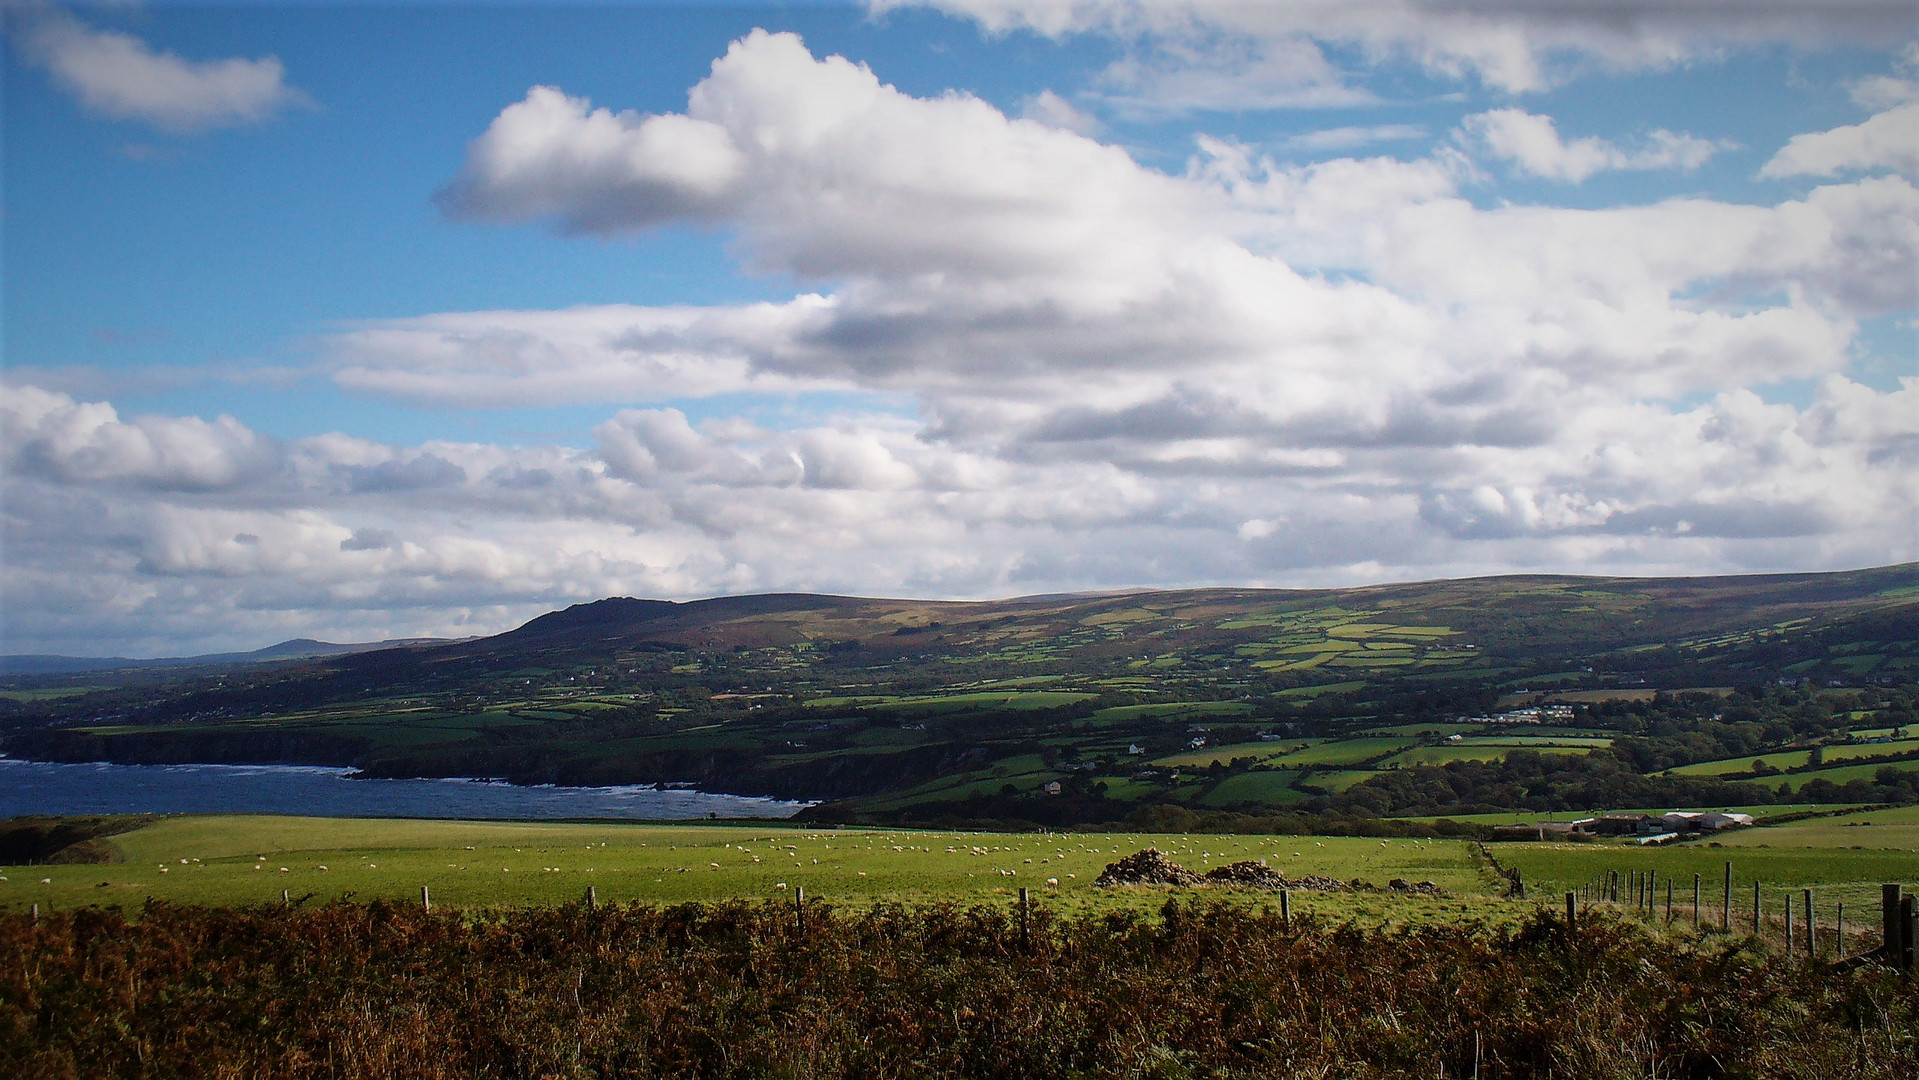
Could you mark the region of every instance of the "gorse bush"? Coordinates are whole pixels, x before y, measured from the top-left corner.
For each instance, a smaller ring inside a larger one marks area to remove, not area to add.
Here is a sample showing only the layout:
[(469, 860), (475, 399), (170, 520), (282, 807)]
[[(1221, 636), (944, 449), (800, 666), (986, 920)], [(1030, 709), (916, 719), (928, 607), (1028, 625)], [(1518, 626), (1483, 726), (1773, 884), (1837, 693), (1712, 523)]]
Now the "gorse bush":
[(110, 909), (0, 919), (0, 1075), (27, 1077), (1391, 1077), (1911, 1077), (1919, 1074), (1919, 989), (1886, 970), (1824, 971), (1725, 939), (1678, 945), (1626, 920), (1594, 915), (1572, 932), (1546, 914), (1516, 928), (1330, 926), (1222, 905), (1167, 903), (1157, 919), (1121, 913), (1061, 922), (1036, 908), (1025, 941), (1011, 909), (886, 906), (850, 915), (810, 906), (803, 934), (790, 905), (577, 906), (475, 915), (380, 903), (285, 910), (149, 906), (135, 922)]

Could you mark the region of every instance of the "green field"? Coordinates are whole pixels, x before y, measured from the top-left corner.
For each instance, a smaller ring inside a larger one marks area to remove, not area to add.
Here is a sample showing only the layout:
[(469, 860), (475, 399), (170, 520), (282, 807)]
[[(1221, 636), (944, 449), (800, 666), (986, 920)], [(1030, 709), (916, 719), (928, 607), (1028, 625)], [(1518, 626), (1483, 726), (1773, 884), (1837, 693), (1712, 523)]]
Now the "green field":
[[(90, 905), (138, 909), (147, 899), (228, 906), (279, 902), (282, 889), (297, 901), (417, 899), (426, 885), (436, 904), (475, 909), (578, 901), (590, 885), (602, 901), (676, 902), (791, 897), (798, 888), (823, 901), (860, 908), (880, 901), (1002, 903), (1023, 887), (1063, 914), (1158, 906), (1164, 888), (1096, 889), (1091, 883), (1108, 863), (1151, 846), (1198, 873), (1240, 859), (1260, 860), (1290, 876), (1317, 875), (1384, 885), (1393, 878), (1433, 881), (1448, 892), (1443, 898), (1409, 898), (1380, 893), (1296, 893), (1294, 906), (1331, 916), (1407, 920), (1518, 917), (1529, 907), (1502, 898), (1503, 882), (1474, 842), (1461, 840), (1126, 833), (987, 833), (885, 829), (805, 829), (762, 824), (710, 825), (503, 823), (240, 816), (170, 817), (104, 841), (122, 855), (114, 864), (0, 867), (0, 909), (67, 909)], [(1684, 885), (1679, 896), (1688, 903), (1693, 873), (1711, 887), (1731, 860), (1739, 886), (1735, 912), (1750, 911), (1750, 882), (1757, 877), (1770, 897), (1810, 887), (1823, 911), (1840, 900), (1864, 919), (1882, 881), (1919, 882), (1919, 807), (1849, 812), (1728, 834), (1717, 841), (1654, 849), (1611, 843), (1489, 845), (1500, 866), (1519, 868), (1535, 900), (1554, 897), (1612, 869), (1653, 870)], [(1252, 902), (1271, 897), (1255, 891), (1210, 891)]]
[[(1011, 834), (865, 829), (808, 830), (775, 826), (461, 822), (252, 816), (170, 817), (108, 840), (125, 858), (113, 864), (0, 867), (0, 908), (117, 905), (135, 909), (147, 899), (222, 905), (278, 903), (283, 889), (296, 898), (417, 899), (424, 884), (437, 904), (465, 907), (553, 904), (578, 900), (591, 885), (601, 900), (660, 903), (731, 898), (779, 898), (802, 886), (810, 897), (856, 906), (881, 900), (987, 902), (1012, 896), (1022, 885), (1065, 912), (1118, 902), (1158, 905), (1158, 890), (1098, 890), (1091, 883), (1109, 862), (1151, 846), (1196, 872), (1241, 859), (1263, 859), (1286, 874), (1364, 879), (1382, 885), (1395, 877), (1436, 882), (1462, 903), (1481, 903), (1494, 893), (1494, 883), (1465, 841), (1115, 833)], [(1331, 910), (1374, 910), (1395, 897), (1300, 897)]]
[(1489, 739), (1485, 741), (1464, 741), (1437, 746), (1423, 746), (1410, 748), (1385, 760), (1381, 765), (1392, 766), (1435, 765), (1455, 761), (1488, 761), (1501, 760), (1516, 749), (1534, 750), (1543, 753), (1585, 753), (1595, 748), (1591, 741), (1538, 739), (1529, 741)]
[(1248, 742), (1238, 743), (1167, 756), (1153, 760), (1152, 765), (1179, 768), (1204, 768), (1216, 762), (1228, 762), (1241, 758), (1251, 758), (1261, 761), (1284, 757), (1317, 745), (1325, 740), (1319, 739), (1290, 738), (1285, 740)]
[[(1714, 776), (1749, 773), (1760, 761), (1777, 770), (1804, 768), (1809, 762), (1811, 753), (1809, 749), (1789, 749), (1743, 757), (1695, 763), (1670, 770), (1676, 775)], [(1844, 743), (1827, 745), (1820, 747), (1825, 763), (1839, 763), (1861, 759), (1885, 757), (1919, 752), (1919, 738), (1876, 743)], [(1919, 761), (1894, 762), (1902, 767), (1919, 768)]]
[[(1731, 862), (1735, 881), (1734, 917), (1750, 919), (1753, 881), (1760, 882), (1764, 902), (1775, 916), (1788, 892), (1797, 898), (1805, 888), (1813, 890), (1816, 908), (1831, 913), (1840, 901), (1863, 922), (1876, 918), (1880, 883), (1897, 882), (1911, 886), (1919, 877), (1919, 806), (1890, 809), (1869, 809), (1732, 832), (1713, 839), (1663, 847), (1628, 848), (1610, 844), (1501, 844), (1492, 849), (1501, 864), (1519, 868), (1530, 887), (1549, 896), (1571, 890), (1611, 869), (1651, 870), (1676, 884), (1675, 895), (1689, 913), (1693, 875), (1700, 875), (1703, 896), (1717, 911), (1722, 897), (1725, 866)], [(1657, 889), (1663, 905), (1664, 889)]]

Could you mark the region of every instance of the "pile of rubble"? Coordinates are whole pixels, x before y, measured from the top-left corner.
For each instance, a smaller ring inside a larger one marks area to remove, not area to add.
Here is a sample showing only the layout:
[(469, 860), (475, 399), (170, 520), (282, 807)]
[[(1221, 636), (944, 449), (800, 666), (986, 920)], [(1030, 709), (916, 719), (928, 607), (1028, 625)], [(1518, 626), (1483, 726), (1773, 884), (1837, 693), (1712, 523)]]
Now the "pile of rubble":
[(1109, 864), (1095, 881), (1094, 885), (1105, 887), (1124, 885), (1157, 884), (1187, 886), (1199, 884), (1202, 880), (1199, 876), (1172, 862), (1156, 849), (1149, 848)]
[(1261, 862), (1249, 860), (1243, 860), (1209, 870), (1204, 876), (1206, 883), (1245, 886), (1272, 889), (1286, 888), (1288, 884), (1285, 878)]
[(1413, 883), (1397, 878), (1390, 881), (1385, 890), (1357, 878), (1349, 882), (1319, 875), (1290, 877), (1258, 861), (1242, 860), (1209, 870), (1203, 877), (1172, 862), (1157, 849), (1149, 848), (1108, 865), (1093, 884), (1103, 887), (1130, 885), (1169, 885), (1182, 886), (1211, 885), (1247, 887), (1276, 891), (1281, 890), (1324, 892), (1388, 892), (1400, 894), (1436, 896), (1443, 891), (1430, 880)]
[(1366, 883), (1358, 879), (1346, 882), (1320, 875), (1307, 875), (1300, 877), (1283, 877), (1283, 887), (1293, 890), (1306, 891), (1342, 892), (1371, 888)]

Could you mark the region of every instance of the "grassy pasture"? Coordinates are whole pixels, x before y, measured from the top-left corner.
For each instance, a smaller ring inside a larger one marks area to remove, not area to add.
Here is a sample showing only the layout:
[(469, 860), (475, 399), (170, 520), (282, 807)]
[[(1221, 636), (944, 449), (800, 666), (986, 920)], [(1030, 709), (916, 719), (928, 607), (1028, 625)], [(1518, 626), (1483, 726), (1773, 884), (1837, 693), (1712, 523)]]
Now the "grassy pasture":
[(1394, 737), (1364, 736), (1356, 738), (1320, 743), (1273, 758), (1272, 764), (1290, 766), (1345, 766), (1385, 756), (1409, 748), (1414, 740)]
[[(1532, 905), (1503, 898), (1503, 882), (1471, 841), (1105, 832), (1012, 834), (900, 829), (809, 829), (771, 824), (514, 823), (231, 816), (172, 817), (107, 840), (123, 857), (115, 864), (0, 867), (0, 910), (117, 906), (136, 911), (146, 899), (223, 906), (278, 903), (281, 889), (310, 902), (385, 898), (416, 902), (424, 884), (438, 905), (475, 910), (576, 902), (591, 885), (602, 901), (663, 904), (730, 899), (787, 899), (801, 886), (810, 897), (858, 910), (882, 902), (1011, 903), (1021, 886), (1063, 916), (1158, 908), (1170, 891), (1162, 887), (1098, 889), (1091, 884), (1107, 863), (1151, 846), (1198, 872), (1241, 859), (1258, 859), (1292, 876), (1312, 874), (1384, 884), (1393, 878), (1434, 881), (1448, 892), (1440, 898), (1295, 892), (1294, 910), (1330, 918), (1399, 923), (1519, 919)], [(1869, 809), (1732, 833), (1716, 840), (1653, 849), (1616, 842), (1488, 844), (1493, 859), (1522, 873), (1533, 902), (1555, 897), (1611, 870), (1651, 870), (1676, 884), (1677, 910), (1689, 918), (1692, 874), (1700, 875), (1710, 911), (1717, 912), (1720, 876), (1728, 860), (1735, 866), (1735, 921), (1749, 919), (1752, 881), (1760, 880), (1769, 912), (1808, 887), (1824, 920), (1841, 901), (1861, 928), (1873, 917), (1880, 882), (1919, 883), (1919, 808)], [(1205, 895), (1258, 906), (1274, 898), (1254, 890), (1212, 890)], [(1255, 773), (1230, 778), (1228, 784), (1285, 775)]]
[(1242, 802), (1251, 802), (1281, 806), (1305, 801), (1309, 796), (1293, 787), (1292, 783), (1300, 774), (1294, 770), (1255, 770), (1228, 777), (1199, 801), (1205, 806), (1228, 806)]
[[(238, 905), (278, 902), (282, 888), (295, 897), (418, 900), (421, 885), (429, 886), (436, 904), (479, 908), (577, 901), (590, 884), (601, 900), (650, 902), (791, 897), (794, 886), (830, 902), (861, 907), (881, 900), (987, 902), (1013, 897), (1022, 885), (1060, 912), (1087, 912), (1113, 905), (1158, 907), (1165, 889), (1097, 890), (1091, 884), (1107, 863), (1150, 846), (1198, 872), (1239, 859), (1261, 859), (1289, 874), (1360, 878), (1383, 885), (1393, 877), (1434, 881), (1454, 895), (1430, 910), (1455, 914), (1490, 903), (1497, 889), (1469, 843), (1465, 841), (1116, 833), (1007, 834), (867, 829), (807, 830), (763, 824), (677, 826), (612, 823), (505, 823), (244, 816), (171, 817), (110, 840), (125, 856), (119, 864), (0, 867), (0, 908), (18, 910), (35, 901), (52, 910), (91, 905), (137, 907), (148, 897), (183, 903)], [(1297, 895), (1294, 902), (1328, 914), (1369, 912), (1406, 918), (1412, 901), (1383, 895)]]
[(1457, 761), (1489, 761), (1502, 760), (1514, 750), (1525, 749), (1548, 753), (1583, 754), (1593, 747), (1550, 742), (1524, 745), (1507, 742), (1462, 742), (1447, 745), (1414, 747), (1388, 758), (1381, 764), (1407, 767), (1421, 765), (1437, 765)]
[[(1787, 896), (1799, 903), (1802, 889), (1813, 890), (1816, 910), (1829, 919), (1840, 901), (1862, 923), (1877, 919), (1880, 887), (1883, 882), (1919, 883), (1919, 851), (1909, 847), (1836, 850), (1817, 846), (1774, 847), (1757, 841), (1714, 848), (1702, 841), (1663, 847), (1626, 847), (1610, 844), (1501, 844), (1491, 850), (1503, 865), (1518, 868), (1534, 894), (1554, 897), (1614, 870), (1654, 871), (1656, 882), (1673, 882), (1676, 912), (1683, 908), (1689, 919), (1693, 876), (1700, 875), (1703, 904), (1715, 912), (1719, 911), (1726, 863), (1733, 863), (1735, 925), (1749, 924), (1754, 880), (1761, 884), (1764, 908), (1777, 917)], [(1751, 837), (1788, 828), (1775, 827), (1746, 834)], [(1663, 913), (1664, 884), (1655, 884)]]
[(1784, 769), (1802, 767), (1808, 762), (1810, 750), (1787, 750), (1764, 753), (1748, 757), (1701, 762), (1675, 768), (1669, 771), (1676, 775), (1713, 776), (1748, 773), (1760, 762), (1777, 769)]
[(1890, 767), (1907, 773), (1919, 771), (1919, 761), (1907, 761), (1892, 763), (1869, 763), (1842, 765), (1778, 777), (1766, 777), (1762, 782), (1769, 784), (1782, 784), (1795, 791), (1815, 779), (1825, 779), (1837, 784), (1843, 784), (1860, 779), (1871, 779), (1879, 770)]
[(78, 696), (103, 688), (103, 686), (83, 685), (77, 686), (12, 689), (0, 691), (0, 698), (23, 703), (49, 701)]
[(1445, 722), (1425, 722), (1421, 723), (1398, 724), (1366, 728), (1360, 734), (1383, 736), (1401, 736), (1414, 737), (1431, 736), (1442, 737), (1454, 734), (1464, 734), (1477, 730), (1479, 726), (1470, 724)]
[[(1912, 887), (1919, 879), (1919, 807), (1868, 809), (1731, 832), (1715, 838), (1662, 847), (1629, 847), (1606, 843), (1566, 844), (1493, 844), (1492, 851), (1502, 864), (1519, 868), (1530, 886), (1549, 895), (1571, 890), (1609, 869), (1652, 870), (1675, 885), (1675, 910), (1683, 909), (1689, 919), (1693, 874), (1700, 875), (1703, 902), (1715, 913), (1720, 909), (1726, 864), (1733, 866), (1735, 926), (1750, 922), (1753, 881), (1761, 883), (1763, 907), (1773, 916), (1779, 915), (1788, 893), (1802, 904), (1801, 890), (1812, 889), (1819, 918), (1831, 919), (1840, 901), (1862, 927), (1878, 919), (1879, 885), (1894, 881)], [(1663, 913), (1664, 887), (1655, 885)]]
[(1094, 721), (1107, 722), (1145, 718), (1175, 720), (1220, 716), (1236, 716), (1251, 713), (1252, 706), (1245, 702), (1230, 702), (1209, 701), (1205, 702), (1179, 702), (1118, 706), (1100, 709), (1091, 716)]
[[(1447, 819), (1459, 822), (1496, 825), (1507, 824), (1528, 824), (1544, 821), (1570, 822), (1593, 815), (1582, 811), (1558, 811), (1546, 813), (1526, 811), (1503, 811), (1477, 814), (1445, 815)], [(1859, 804), (1766, 804), (1758, 805), (1712, 807), (1722, 811), (1750, 814), (1762, 825), (1770, 818), (1808, 814), (1827, 814), (1857, 809)], [(1673, 808), (1621, 808), (1611, 812), (1662, 814)], [(1401, 820), (1434, 821), (1440, 818), (1427, 816), (1401, 818)], [(1762, 834), (1734, 833), (1729, 836)]]
[(1316, 738), (1289, 738), (1281, 740), (1238, 743), (1172, 755), (1156, 759), (1151, 763), (1159, 766), (1204, 768), (1216, 762), (1228, 762), (1240, 758), (1248, 757), (1264, 760), (1286, 756), (1320, 744), (1326, 740)]
[(1919, 738), (1911, 738), (1879, 743), (1868, 743), (1829, 745), (1824, 748), (1824, 761), (1835, 762), (1897, 754), (1919, 752)]

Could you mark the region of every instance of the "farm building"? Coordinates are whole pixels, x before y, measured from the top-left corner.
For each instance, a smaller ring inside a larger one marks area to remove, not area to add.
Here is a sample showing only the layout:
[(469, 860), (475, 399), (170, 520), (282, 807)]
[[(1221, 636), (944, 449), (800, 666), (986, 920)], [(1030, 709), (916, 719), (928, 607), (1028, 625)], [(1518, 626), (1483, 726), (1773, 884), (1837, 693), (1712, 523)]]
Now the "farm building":
[(1685, 811), (1676, 811), (1663, 815), (1659, 820), (1664, 830), (1670, 832), (1711, 832), (1729, 828), (1749, 826), (1755, 822), (1751, 815), (1740, 813)]
[(1578, 823), (1589, 827), (1584, 830), (1601, 835), (1619, 836), (1626, 835), (1646, 835), (1663, 831), (1659, 820), (1642, 813), (1610, 813)]

